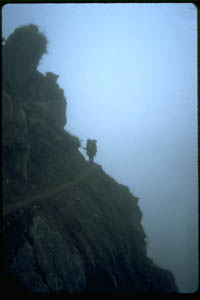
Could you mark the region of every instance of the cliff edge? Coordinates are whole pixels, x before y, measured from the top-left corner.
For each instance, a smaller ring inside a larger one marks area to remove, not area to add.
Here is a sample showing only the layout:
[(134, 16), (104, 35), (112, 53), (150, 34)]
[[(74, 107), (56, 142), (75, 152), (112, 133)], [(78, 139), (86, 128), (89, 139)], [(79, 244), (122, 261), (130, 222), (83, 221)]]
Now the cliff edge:
[(3, 46), (3, 89), (2, 93), (3, 139), (3, 214), (4, 288), (7, 294), (11, 291), (16, 293), (53, 294), (126, 293), (144, 292), (177, 293), (178, 291), (172, 273), (157, 266), (146, 254), (146, 237), (141, 222), (142, 214), (138, 204), (138, 199), (132, 195), (127, 187), (119, 184), (112, 178), (105, 173), (101, 166), (96, 164), (90, 165), (79, 151), (80, 143), (78, 138), (65, 131), (67, 102), (63, 91), (56, 82), (58, 75), (49, 72), (44, 75), (37, 71), (38, 64), (42, 56), (46, 51), (46, 39), (39, 31), (35, 24), (18, 28), (8, 38)]

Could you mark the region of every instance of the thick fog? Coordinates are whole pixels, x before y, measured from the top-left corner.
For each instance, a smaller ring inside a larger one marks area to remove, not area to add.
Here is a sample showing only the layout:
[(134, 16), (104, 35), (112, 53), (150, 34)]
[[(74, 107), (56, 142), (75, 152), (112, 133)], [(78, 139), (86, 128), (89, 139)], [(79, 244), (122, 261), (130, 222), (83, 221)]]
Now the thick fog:
[(97, 139), (98, 152), (94, 161), (101, 165), (105, 171), (120, 183), (128, 186), (133, 194), (140, 198), (139, 205), (143, 214), (142, 222), (147, 236), (148, 246), (148, 255), (159, 265), (173, 272), (177, 284), (181, 292), (193, 292), (197, 289), (198, 279), (198, 199), (197, 176), (197, 10), (193, 4), (167, 4), (52, 4), (6, 5), (3, 9), (3, 35), (6, 39), (17, 26), (31, 23), (36, 24), (49, 40), (48, 54), (44, 56), (38, 69), (42, 72), (51, 71), (59, 75), (58, 83), (64, 90), (67, 101), (67, 122), (66, 129), (80, 138), (85, 146), (87, 138)]

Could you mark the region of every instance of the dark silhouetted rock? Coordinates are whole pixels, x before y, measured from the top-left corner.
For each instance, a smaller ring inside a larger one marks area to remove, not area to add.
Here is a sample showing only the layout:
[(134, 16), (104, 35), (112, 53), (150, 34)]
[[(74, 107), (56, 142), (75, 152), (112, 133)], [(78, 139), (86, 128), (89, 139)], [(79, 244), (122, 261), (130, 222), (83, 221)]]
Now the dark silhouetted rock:
[[(41, 56), (45, 52), (46, 39), (40, 35), (35, 27), (31, 25), (17, 29), (7, 40), (5, 44), (4, 55), (8, 82), (3, 78), (3, 172), (3, 225), (4, 269), (6, 284), (2, 286), (8, 296), (11, 290), (17, 295), (23, 292), (37, 294), (53, 294), (128, 293), (151, 293), (155, 292), (170, 293), (178, 292), (173, 276), (169, 271), (158, 268), (147, 255), (146, 246), (146, 236), (141, 223), (142, 213), (138, 204), (138, 198), (131, 194), (128, 188), (118, 183), (103, 171), (102, 167), (96, 164), (90, 166), (79, 151), (80, 143), (79, 138), (62, 129), (66, 122), (66, 100), (63, 92), (56, 82), (58, 76), (50, 72), (44, 75), (35, 70)], [(33, 45), (33, 50), (25, 58), (28, 46)], [(19, 47), (14, 47), (16, 41), (20, 41)], [(21, 65), (22, 55), (26, 63)], [(21, 43), (26, 43), (23, 51)], [(11, 62), (7, 61), (8, 57), (12, 57)], [(38, 47), (38, 37), (40, 42)]]
[(3, 63), (4, 77), (11, 87), (22, 87), (25, 83), (32, 75), (37, 68), (40, 60), (42, 56), (47, 50), (47, 40), (45, 36), (41, 33), (36, 25), (28, 25), (17, 28), (8, 38), (5, 43), (3, 47)]

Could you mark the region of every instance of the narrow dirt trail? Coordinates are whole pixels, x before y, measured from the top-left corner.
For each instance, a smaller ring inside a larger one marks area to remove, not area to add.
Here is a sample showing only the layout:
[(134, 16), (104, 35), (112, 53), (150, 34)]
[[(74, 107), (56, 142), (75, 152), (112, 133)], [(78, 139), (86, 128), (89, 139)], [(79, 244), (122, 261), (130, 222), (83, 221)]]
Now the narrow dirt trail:
[(19, 202), (8, 205), (3, 206), (3, 215), (4, 217), (20, 209), (24, 209), (34, 203), (33, 202), (41, 200), (57, 194), (58, 193), (75, 185), (78, 183), (93, 172), (94, 168), (94, 166), (91, 166), (88, 171), (83, 173), (83, 174), (74, 180), (72, 181), (57, 187), (55, 187), (52, 189), (48, 191), (43, 192), (37, 195), (32, 196), (34, 197), (25, 198)]

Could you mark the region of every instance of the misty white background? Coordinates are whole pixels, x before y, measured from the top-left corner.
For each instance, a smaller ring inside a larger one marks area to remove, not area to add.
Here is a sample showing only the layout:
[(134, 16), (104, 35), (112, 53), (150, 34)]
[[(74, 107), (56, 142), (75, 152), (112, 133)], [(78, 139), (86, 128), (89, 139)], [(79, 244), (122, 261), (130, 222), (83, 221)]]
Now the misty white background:
[(88, 138), (97, 139), (98, 152), (95, 161), (102, 166), (105, 171), (119, 182), (128, 186), (133, 194), (140, 198), (139, 205), (143, 213), (143, 224), (148, 240), (148, 255), (161, 267), (171, 270), (175, 276), (176, 282), (181, 292), (193, 292), (197, 289), (198, 277), (198, 199), (197, 176), (197, 12), (194, 4), (177, 4), (33, 4), (10, 4), (3, 7), (3, 35), (6, 39), (18, 26), (32, 23), (38, 25), (40, 29), (48, 38), (48, 54), (44, 56), (38, 69), (43, 73), (51, 71), (59, 75), (58, 83), (64, 90), (67, 101), (67, 120), (66, 129), (83, 140), (83, 146)]

